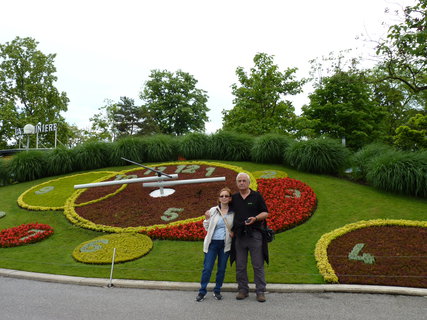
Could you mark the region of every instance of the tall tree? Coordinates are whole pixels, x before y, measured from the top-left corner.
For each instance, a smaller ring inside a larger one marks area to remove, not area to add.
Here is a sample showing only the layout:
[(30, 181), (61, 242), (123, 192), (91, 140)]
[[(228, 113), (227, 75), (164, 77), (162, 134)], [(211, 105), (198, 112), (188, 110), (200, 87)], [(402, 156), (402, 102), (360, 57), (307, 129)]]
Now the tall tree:
[(117, 130), (119, 132), (119, 136), (129, 136), (137, 134), (149, 134), (160, 131), (154, 122), (151, 114), (147, 108), (143, 106), (136, 106), (134, 101), (135, 100), (127, 97), (121, 97), (119, 102), (115, 104), (114, 113), (112, 116), (114, 121), (113, 125)]
[(274, 57), (263, 53), (257, 53), (253, 59), (255, 66), (251, 69), (248, 75), (241, 66), (236, 69), (236, 74), (240, 84), (232, 84), (232, 92), (235, 97), (233, 101), (234, 105), (233, 109), (223, 111), (223, 129), (252, 134), (259, 135), (270, 132), (277, 132), (282, 133), (292, 131), (295, 118), (294, 108), (291, 102), (284, 99), (288, 95), (294, 95), (300, 93), (305, 80), (295, 80), (296, 68), (289, 68), (282, 72), (279, 70), (278, 66), (274, 64)]
[(382, 61), (382, 66), (387, 75), (386, 79), (390, 79), (404, 83), (409, 89), (415, 93), (427, 90), (427, 0), (419, 0), (415, 5), (404, 8), (404, 18), (402, 22), (390, 27), (386, 39), (379, 42), (377, 49), (377, 53)]
[[(65, 121), (60, 113), (67, 110), (68, 99), (65, 92), (59, 92), (54, 83), (58, 80), (55, 75), (56, 69), (54, 65), (55, 54), (44, 54), (37, 48), (38, 42), (31, 38), (22, 38), (16, 37), (13, 41), (0, 45), (0, 139), (3, 146), (9, 141), (14, 138), (15, 133), (14, 128), (21, 128), (26, 124), (30, 123), (34, 125), (38, 123), (57, 123), (60, 128), (65, 126)], [(45, 139), (53, 143), (53, 136), (50, 136)], [(57, 133), (62, 136), (61, 130)]]
[(179, 70), (174, 73), (166, 70), (152, 70), (148, 80), (145, 84), (143, 91), (140, 93), (140, 97), (145, 103), (144, 107), (150, 112), (156, 125), (159, 127), (161, 132), (165, 134), (182, 135), (189, 132), (203, 132), (205, 128), (205, 122), (208, 121), (207, 113), (209, 110), (206, 105), (208, 97), (205, 91), (196, 87), (198, 81), (190, 74)]
[(322, 78), (316, 89), (309, 97), (310, 103), (302, 108), (303, 112), (302, 116), (311, 121), (313, 130), (319, 135), (327, 135), (331, 137), (340, 139), (345, 138), (348, 146), (355, 149), (360, 147), (381, 137), (383, 130), (383, 120), (385, 116), (384, 110), (374, 101), (372, 90), (365, 78), (364, 73), (353, 70), (346, 71), (336, 70), (334, 75)]

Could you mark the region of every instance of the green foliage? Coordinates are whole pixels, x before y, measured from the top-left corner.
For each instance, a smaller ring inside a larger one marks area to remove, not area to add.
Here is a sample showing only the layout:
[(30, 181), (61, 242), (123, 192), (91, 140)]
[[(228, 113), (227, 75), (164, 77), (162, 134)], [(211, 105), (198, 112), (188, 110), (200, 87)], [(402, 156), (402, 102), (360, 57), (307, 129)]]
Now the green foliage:
[(368, 183), (379, 189), (392, 192), (422, 197), (427, 197), (427, 151), (421, 152), (411, 152), (396, 151), (385, 153), (375, 158), (369, 163), (367, 177)]
[(196, 131), (204, 131), (205, 123), (208, 119), (207, 114), (209, 110), (206, 105), (208, 98), (206, 91), (196, 88), (197, 80), (190, 74), (179, 70), (174, 73), (164, 70), (152, 70), (150, 76), (150, 80), (146, 82), (143, 90), (140, 94), (140, 98), (147, 103), (144, 107), (149, 110), (155, 124), (160, 128), (161, 133), (175, 135), (182, 135), (189, 132)]
[(11, 179), (9, 167), (9, 160), (1, 159), (0, 160), (0, 186), (2, 186), (7, 185), (11, 183)]
[(299, 170), (312, 173), (333, 174), (339, 173), (340, 170), (344, 169), (349, 159), (349, 151), (337, 141), (329, 138), (317, 138), (309, 140), (293, 143), (287, 150), (284, 156), (285, 163)]
[(175, 138), (171, 136), (167, 135), (157, 135), (151, 136), (146, 138), (146, 162), (169, 161), (177, 160), (178, 144)]
[(251, 152), (253, 145), (254, 138), (248, 135), (232, 132), (221, 131), (212, 135), (210, 141), (210, 159), (220, 160), (241, 161), (246, 161), (250, 160)]
[(253, 147), (251, 150), (251, 160), (260, 163), (283, 163), (285, 151), (290, 145), (293, 142), (292, 139), (286, 136), (278, 134), (266, 134), (255, 138)]
[(9, 163), (9, 169), (11, 173), (12, 178), (18, 182), (29, 181), (44, 177), (47, 175), (47, 153), (40, 151), (24, 151), (20, 152), (13, 156)]
[(103, 142), (90, 142), (83, 144), (76, 147), (72, 150), (73, 166), (75, 170), (87, 170), (100, 168), (109, 166), (111, 164), (110, 159), (111, 149), (111, 144)]
[(352, 175), (353, 180), (359, 180), (366, 181), (366, 177), (368, 170), (369, 163), (374, 159), (379, 156), (393, 150), (391, 146), (385, 144), (379, 143), (373, 143), (365, 146), (354, 154), (351, 159), (352, 167), (353, 170)]
[(417, 114), (417, 115), (409, 119), (407, 125), (398, 127), (396, 130), (396, 134), (394, 138), (394, 142), (397, 147), (401, 149), (414, 150), (427, 149), (427, 115)]
[(377, 140), (381, 135), (382, 130), (381, 125), (385, 115), (381, 107), (376, 104), (372, 98), (372, 92), (362, 72), (356, 70), (352, 70), (345, 72), (338, 69), (334, 75), (322, 79), (314, 93), (309, 96), (310, 100), (309, 105), (302, 108), (303, 112), (303, 116), (310, 120), (318, 120), (312, 122), (313, 130), (319, 135), (327, 135), (333, 138), (340, 139), (345, 137), (347, 146), (353, 149), (358, 149), (364, 145)]
[(121, 159), (122, 157), (132, 161), (140, 163), (147, 161), (147, 145), (146, 138), (142, 137), (126, 137), (120, 139), (112, 144), (111, 157), (111, 161), (113, 165), (129, 165), (129, 163)]
[(286, 95), (294, 95), (300, 93), (305, 80), (295, 80), (296, 68), (289, 68), (282, 72), (278, 71), (278, 66), (273, 63), (273, 57), (263, 53), (257, 53), (253, 60), (255, 65), (247, 75), (242, 67), (237, 67), (236, 72), (240, 85), (232, 84), (232, 92), (235, 97), (233, 110), (223, 111), (223, 129), (226, 130), (250, 134), (257, 135), (273, 132), (279, 133), (292, 131), (293, 127), (293, 122), (295, 119), (294, 108), (291, 102), (285, 99)]
[(400, 82), (409, 88), (412, 92), (416, 93), (427, 90), (427, 15), (427, 0), (418, 0), (414, 5), (405, 7), (403, 21), (390, 27), (386, 38), (379, 43), (377, 47), (377, 54), (382, 60), (382, 68), (387, 75), (387, 79), (389, 79)]
[(61, 148), (56, 148), (47, 154), (47, 168), (49, 175), (57, 175), (72, 172), (74, 168), (73, 167), (73, 152), (71, 149)]
[[(55, 75), (56, 69), (54, 65), (55, 54), (50, 54), (46, 55), (37, 49), (38, 42), (31, 38), (21, 38), (17, 37), (12, 41), (0, 45), (0, 141), (7, 141), (15, 136), (14, 128), (21, 128), (30, 123), (34, 125), (40, 122), (45, 123), (57, 123), (59, 127), (65, 126), (65, 119), (59, 114), (67, 109), (67, 105), (69, 100), (64, 92), (59, 92), (54, 84), (58, 80)], [(40, 135), (38, 139), (46, 145), (53, 145), (54, 135)], [(59, 139), (65, 141), (67, 140), (62, 131), (58, 131)]]
[(209, 158), (209, 153), (210, 137), (204, 134), (200, 133), (190, 133), (180, 138), (179, 143), (179, 155), (183, 156), (184, 158), (189, 160), (200, 159), (205, 159)]

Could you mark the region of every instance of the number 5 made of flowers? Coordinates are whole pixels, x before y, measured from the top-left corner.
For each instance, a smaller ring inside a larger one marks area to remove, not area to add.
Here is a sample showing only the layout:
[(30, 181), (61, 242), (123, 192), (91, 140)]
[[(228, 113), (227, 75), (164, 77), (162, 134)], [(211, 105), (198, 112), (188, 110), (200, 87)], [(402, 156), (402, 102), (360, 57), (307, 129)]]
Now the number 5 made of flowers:
[(175, 219), (179, 217), (179, 214), (177, 213), (184, 211), (184, 208), (168, 208), (163, 214), (161, 217), (162, 220), (166, 221), (170, 221)]

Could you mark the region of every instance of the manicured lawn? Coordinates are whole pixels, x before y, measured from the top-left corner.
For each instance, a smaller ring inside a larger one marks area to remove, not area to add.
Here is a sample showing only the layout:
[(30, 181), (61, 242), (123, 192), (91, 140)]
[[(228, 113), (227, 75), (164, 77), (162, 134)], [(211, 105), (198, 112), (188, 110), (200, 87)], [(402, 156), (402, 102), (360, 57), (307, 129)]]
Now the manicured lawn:
[[(314, 254), (315, 244), (324, 233), (356, 221), (383, 218), (417, 220), (427, 220), (427, 199), (422, 199), (385, 193), (372, 188), (329, 176), (302, 173), (283, 166), (240, 162), (224, 162), (252, 171), (275, 169), (288, 172), (289, 177), (302, 181), (312, 187), (317, 196), (318, 206), (313, 216), (305, 223), (297, 227), (279, 234), (270, 246), (270, 265), (266, 267), (267, 281), (271, 283), (324, 283), (317, 269)], [(16, 201), (21, 193), (33, 186), (58, 177), (51, 177), (0, 188), (0, 211), (6, 212), (6, 216), (0, 219), (0, 230), (25, 223), (36, 222), (48, 224), (54, 228), (55, 232), (51, 237), (38, 243), (12, 248), (0, 248), (0, 267), (21, 270), (79, 276), (108, 278), (110, 273), (110, 265), (89, 265), (76, 262), (70, 254), (76, 246), (85, 241), (98, 237), (101, 233), (78, 228), (67, 221), (61, 211), (30, 211), (19, 208)], [(199, 281), (203, 258), (202, 242), (154, 240), (153, 250), (146, 256), (137, 260), (115, 265), (114, 278), (181, 281)], [(229, 268), (226, 277), (226, 282), (235, 282), (235, 266)], [(102, 170), (120, 170), (132, 167), (103, 168)]]

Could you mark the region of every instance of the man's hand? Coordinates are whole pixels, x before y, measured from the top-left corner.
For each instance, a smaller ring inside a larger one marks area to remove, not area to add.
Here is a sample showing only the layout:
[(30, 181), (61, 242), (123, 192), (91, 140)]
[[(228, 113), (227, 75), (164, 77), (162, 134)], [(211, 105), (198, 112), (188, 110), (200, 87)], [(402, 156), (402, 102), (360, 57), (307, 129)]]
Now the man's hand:
[(257, 221), (257, 218), (255, 217), (250, 217), (246, 220), (245, 221), (245, 225), (250, 225)]

